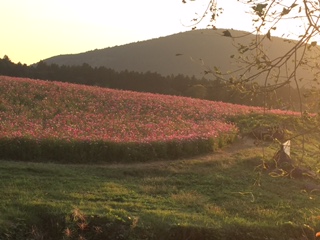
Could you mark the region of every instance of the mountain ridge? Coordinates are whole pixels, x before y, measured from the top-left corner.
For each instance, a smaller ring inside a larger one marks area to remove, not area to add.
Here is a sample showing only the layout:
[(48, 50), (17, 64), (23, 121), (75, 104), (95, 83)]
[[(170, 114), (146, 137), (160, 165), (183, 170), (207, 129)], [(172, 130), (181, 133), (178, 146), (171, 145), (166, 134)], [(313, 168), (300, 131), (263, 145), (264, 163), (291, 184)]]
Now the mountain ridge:
[[(199, 29), (190, 31), (182, 32), (163, 37), (131, 43), (123, 45), (87, 51), (82, 53), (58, 55), (44, 60), (43, 61), (49, 64), (68, 65), (81, 65), (85, 63), (93, 67), (98, 67), (102, 66), (113, 69), (117, 71), (156, 72), (164, 76), (181, 74), (189, 76), (194, 76), (198, 78), (206, 77), (207, 71), (216, 67), (223, 71), (234, 70), (239, 66), (229, 56), (238, 54), (236, 46), (240, 40), (228, 37), (223, 36), (224, 29), (213, 30), (207, 29)], [(267, 39), (265, 45), (270, 52), (270, 56), (277, 56), (285, 51), (290, 45), (285, 39), (277, 37), (272, 37), (271, 40)], [(255, 35), (243, 31), (235, 30), (229, 30), (233, 36), (246, 36), (241, 39), (244, 43), (248, 43)]]
[[(224, 48), (225, 41), (231, 41), (231, 39), (219, 36), (221, 41), (213, 41), (212, 36), (216, 36), (217, 31), (209, 30), (203, 30), (196, 30), (178, 33), (163, 37), (116, 46), (93, 50), (75, 54), (64, 54), (48, 58), (42, 61), (50, 64), (53, 63), (60, 65), (80, 65), (86, 63), (94, 67), (104, 66), (118, 71), (129, 70), (127, 71), (148, 72), (146, 71), (156, 72), (164, 76), (174, 74), (172, 75), (184, 74), (184, 75), (200, 77), (204, 76), (203, 63), (218, 65), (223, 57), (222, 63), (228, 62), (230, 55), (236, 52)], [(211, 42), (215, 42), (215, 47), (212, 52), (220, 57), (211, 60), (209, 52), (205, 50), (205, 46), (212, 48)]]

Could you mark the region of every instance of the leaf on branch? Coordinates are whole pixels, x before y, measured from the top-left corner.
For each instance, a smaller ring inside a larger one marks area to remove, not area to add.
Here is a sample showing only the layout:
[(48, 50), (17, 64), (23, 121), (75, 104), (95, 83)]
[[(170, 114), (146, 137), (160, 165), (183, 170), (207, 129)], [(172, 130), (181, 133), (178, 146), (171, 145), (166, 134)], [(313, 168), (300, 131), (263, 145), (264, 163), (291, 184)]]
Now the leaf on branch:
[(214, 66), (214, 70), (216, 74), (221, 75), (221, 72), (218, 67)]
[(292, 9), (283, 8), (283, 12), (282, 10), (281, 16), (287, 15), (290, 11)]
[(292, 9), (293, 8), (299, 5), (295, 3), (293, 3), (290, 8)]
[(317, 45), (317, 41), (313, 41), (312, 43), (311, 41), (311, 46), (313, 47)]
[(270, 30), (269, 30), (266, 35), (266, 36), (271, 42), (271, 35)]
[(262, 4), (261, 3), (257, 4), (258, 5), (252, 7), (252, 8), (259, 17), (263, 16), (264, 10), (267, 6), (269, 4)]
[(311, 42), (312, 43), (308, 46), (308, 50), (310, 50), (311, 47), (313, 47), (317, 46), (317, 41), (315, 41)]
[(232, 36), (229, 30), (225, 30), (224, 32), (223, 30), (223, 36), (228, 37), (232, 37)]
[(182, 0), (182, 3), (186, 3), (186, 1), (184, 0)]
[(238, 48), (238, 52), (242, 54), (248, 51), (249, 49), (247, 46), (243, 45), (242, 45)]

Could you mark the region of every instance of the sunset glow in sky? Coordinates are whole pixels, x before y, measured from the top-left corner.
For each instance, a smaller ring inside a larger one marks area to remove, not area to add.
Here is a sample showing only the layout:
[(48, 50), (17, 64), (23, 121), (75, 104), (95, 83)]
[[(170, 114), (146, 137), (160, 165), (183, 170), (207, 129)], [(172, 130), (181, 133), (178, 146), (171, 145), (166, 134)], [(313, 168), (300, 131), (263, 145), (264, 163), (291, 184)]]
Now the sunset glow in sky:
[[(203, 13), (209, 0), (199, 0), (185, 4), (180, 0), (119, 0), (115, 1), (107, 0), (57, 0), (53, 1), (45, 0), (2, 0), (0, 4), (0, 19), (1, 23), (0, 58), (7, 54), (13, 62), (31, 64), (56, 55), (63, 54), (77, 53), (151, 39), (191, 30), (190, 21), (196, 17), (195, 12)], [(218, 1), (218, 5), (224, 8), (225, 12), (215, 24), (217, 28), (231, 28), (239, 30), (248, 30), (251, 26), (251, 19), (249, 14), (244, 14), (247, 10), (243, 9), (244, 5), (233, 0)]]
[[(0, 11), (1, 31), (0, 58), (7, 54), (13, 62), (32, 64), (49, 57), (61, 54), (77, 53), (151, 39), (191, 30), (190, 26), (183, 26), (190, 24), (190, 20), (196, 17), (195, 12), (200, 12), (204, 10), (208, 0), (199, 0), (194, 3), (183, 4), (181, 0), (119, 0), (115, 1), (105, 0), (57, 0), (53, 1), (45, 0), (5, 0), (0, 2)], [(243, 29), (236, 16), (242, 16), (244, 11), (239, 11), (239, 7), (234, 7), (236, 0), (220, 1), (225, 6), (231, 5), (228, 14), (232, 14), (232, 18), (221, 18), (217, 27), (226, 28)]]

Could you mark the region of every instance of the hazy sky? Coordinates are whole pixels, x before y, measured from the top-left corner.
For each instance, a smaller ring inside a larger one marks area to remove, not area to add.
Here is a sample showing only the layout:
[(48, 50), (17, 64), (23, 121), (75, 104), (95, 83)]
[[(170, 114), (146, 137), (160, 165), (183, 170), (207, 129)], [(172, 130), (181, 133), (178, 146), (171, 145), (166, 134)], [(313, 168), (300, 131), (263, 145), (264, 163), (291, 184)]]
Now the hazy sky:
[[(181, 0), (83, 0), (0, 0), (0, 20), (1, 24), (0, 57), (7, 55), (14, 62), (32, 64), (49, 57), (61, 54), (77, 53), (140, 41), (169, 35), (179, 32), (190, 31), (191, 27), (183, 26), (189, 24), (191, 19), (195, 17), (194, 13), (203, 11), (209, 0), (199, 0), (184, 5)], [(226, 9), (225, 12), (216, 24), (217, 28), (231, 28), (245, 30), (250, 24), (250, 16), (242, 14), (246, 12), (236, 0), (222, 0), (217, 3)]]

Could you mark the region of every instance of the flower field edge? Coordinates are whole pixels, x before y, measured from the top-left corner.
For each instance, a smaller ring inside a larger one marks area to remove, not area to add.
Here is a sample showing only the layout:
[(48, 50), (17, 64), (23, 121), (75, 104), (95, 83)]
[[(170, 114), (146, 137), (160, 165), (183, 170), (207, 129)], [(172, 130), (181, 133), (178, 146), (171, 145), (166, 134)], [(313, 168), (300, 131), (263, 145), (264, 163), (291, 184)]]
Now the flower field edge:
[[(76, 163), (136, 161), (146, 161), (156, 159), (172, 159), (188, 157), (212, 152), (221, 147), (233, 141), (238, 131), (237, 126), (226, 121), (228, 117), (232, 116), (263, 112), (262, 108), (227, 103), (202, 100), (183, 97), (125, 91), (59, 82), (0, 76), (0, 158), (27, 161), (50, 161), (68, 163)], [(280, 111), (274, 114), (289, 114)]]
[(43, 162), (72, 163), (90, 164), (91, 163), (109, 163), (132, 162), (144, 162), (152, 160), (160, 160), (186, 158), (203, 154), (212, 153), (218, 149), (234, 141), (237, 133), (231, 133), (227, 134), (222, 134), (216, 138), (200, 139), (185, 141), (173, 141), (145, 143), (120, 143), (101, 141), (78, 141), (80, 140), (67, 141), (59, 139), (44, 139), (40, 141), (30, 138), (0, 138), (0, 159), (20, 161)]

